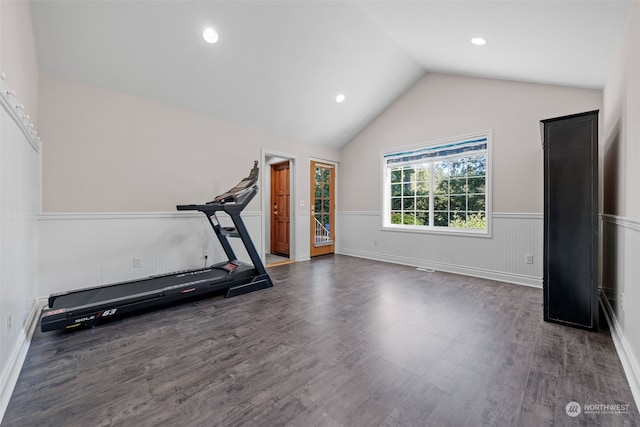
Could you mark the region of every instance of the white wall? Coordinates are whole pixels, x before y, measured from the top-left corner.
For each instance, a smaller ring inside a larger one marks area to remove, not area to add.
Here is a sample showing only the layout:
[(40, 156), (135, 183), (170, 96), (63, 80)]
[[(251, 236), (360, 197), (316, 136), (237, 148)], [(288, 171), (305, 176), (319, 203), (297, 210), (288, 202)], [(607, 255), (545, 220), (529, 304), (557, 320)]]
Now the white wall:
[[(356, 137), (345, 146), (341, 154), (340, 212), (338, 225), (342, 231), (337, 249), (342, 253), (386, 260), (529, 285), (541, 286), (542, 272), (543, 152), (541, 143), (539, 120), (601, 108), (602, 96), (601, 91), (438, 74), (428, 74)], [(380, 157), (382, 150), (433, 141), (477, 132), (492, 129), (492, 208), (494, 214), (491, 238), (417, 234), (395, 231), (381, 230), (380, 207), (381, 178)], [(524, 263), (527, 254), (534, 255), (534, 265)]]
[(340, 203), (342, 211), (380, 210), (380, 154), (381, 150), (439, 140), (491, 129), (493, 134), (493, 211), (500, 212), (541, 213), (543, 208), (543, 168), (539, 121), (543, 119), (601, 108), (601, 91), (438, 74), (428, 74), (343, 148), (341, 155), (343, 185), (341, 187)]
[[(296, 187), (301, 198), (308, 198), (308, 156), (337, 159), (339, 150), (309, 144), (257, 129), (130, 96), (125, 94), (43, 74), (40, 81), (41, 132), (47, 141), (43, 156), (43, 211), (48, 212), (173, 212), (176, 204), (204, 202), (234, 185), (249, 172), (254, 160), (260, 160), (262, 149), (292, 153), (299, 158)], [(249, 205), (248, 210), (260, 210), (260, 196)]]
[[(37, 279), (38, 237), (37, 216), (40, 211), (40, 144), (33, 138), (29, 124), (37, 121), (38, 111), (38, 73), (30, 7), (29, 2), (1, 1), (0, 6), (0, 70), (6, 74), (6, 80), (0, 80), (0, 207), (0, 420), (4, 413), (28, 349), (30, 335), (37, 316)], [(7, 95), (7, 91), (15, 91), (17, 96)], [(17, 105), (25, 106), (18, 110)], [(30, 119), (23, 118), (28, 114)]]
[(20, 103), (24, 105), (24, 111), (30, 115), (30, 119), (38, 128), (39, 120), (38, 65), (34, 31), (32, 21), (30, 2), (18, 0), (2, 0), (0, 8), (2, 12), (1, 24), (2, 32), (0, 55), (2, 71), (6, 74), (6, 81), (11, 90), (15, 90)]
[(603, 96), (604, 110), (602, 135), (600, 147), (603, 209), (602, 240), (602, 286), (605, 297), (605, 305), (614, 325), (612, 334), (629, 380), (636, 402), (640, 402), (640, 269), (638, 262), (640, 255), (640, 192), (637, 187), (640, 180), (640, 124), (640, 53), (640, 3), (632, 1), (621, 42), (611, 67)]

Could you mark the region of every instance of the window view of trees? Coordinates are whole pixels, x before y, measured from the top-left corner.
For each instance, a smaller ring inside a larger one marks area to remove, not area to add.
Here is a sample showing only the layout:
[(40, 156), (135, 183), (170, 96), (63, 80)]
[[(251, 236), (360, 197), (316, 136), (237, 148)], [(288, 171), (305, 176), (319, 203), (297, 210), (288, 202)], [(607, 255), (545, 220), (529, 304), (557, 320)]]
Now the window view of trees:
[(330, 221), (331, 203), (330, 205), (331, 198), (330, 191), (331, 186), (330, 175), (330, 169), (325, 167), (317, 166), (315, 170), (314, 198), (315, 202), (314, 209), (314, 214), (316, 219), (327, 232), (329, 232), (331, 226)]
[(418, 165), (414, 166), (395, 169), (391, 169), (391, 224), (419, 225), (428, 226), (429, 222), (430, 170), (428, 165)]
[(389, 169), (390, 177), (390, 224), (475, 229), (486, 230), (486, 153), (467, 157), (441, 160)]

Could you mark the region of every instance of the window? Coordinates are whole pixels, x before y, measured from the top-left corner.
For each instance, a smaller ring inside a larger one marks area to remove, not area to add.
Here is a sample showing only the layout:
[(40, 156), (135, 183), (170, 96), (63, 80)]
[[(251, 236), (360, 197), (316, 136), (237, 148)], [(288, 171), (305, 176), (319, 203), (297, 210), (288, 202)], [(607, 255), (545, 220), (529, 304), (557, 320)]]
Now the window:
[(483, 133), (441, 141), (420, 146), (394, 150), (382, 154), (384, 183), (383, 188), (383, 226), (396, 229), (449, 232), (456, 233), (464, 232), (478, 234), (488, 234), (490, 169), (489, 164), (490, 132)]

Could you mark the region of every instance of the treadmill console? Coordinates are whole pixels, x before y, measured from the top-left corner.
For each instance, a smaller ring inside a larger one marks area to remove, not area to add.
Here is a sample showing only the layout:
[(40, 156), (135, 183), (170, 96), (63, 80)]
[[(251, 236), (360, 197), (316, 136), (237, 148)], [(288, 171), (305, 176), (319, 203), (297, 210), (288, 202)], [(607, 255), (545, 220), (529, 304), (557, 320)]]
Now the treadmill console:
[(259, 168), (258, 167), (258, 161), (254, 161), (254, 165), (249, 175), (241, 181), (235, 186), (226, 192), (215, 197), (213, 201), (208, 202), (207, 204), (212, 204), (216, 203), (223, 204), (229, 202), (236, 202), (238, 198), (248, 192), (251, 187), (257, 183), (258, 177)]

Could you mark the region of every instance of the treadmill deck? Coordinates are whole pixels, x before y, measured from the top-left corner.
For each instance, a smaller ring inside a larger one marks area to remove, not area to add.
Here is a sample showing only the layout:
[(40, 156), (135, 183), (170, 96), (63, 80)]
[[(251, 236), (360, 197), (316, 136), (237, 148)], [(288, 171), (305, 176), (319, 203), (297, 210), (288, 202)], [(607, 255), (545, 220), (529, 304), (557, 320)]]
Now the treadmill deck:
[(252, 285), (262, 287), (263, 279), (251, 265), (237, 262), (232, 270), (227, 269), (229, 263), (224, 263), (203, 269), (185, 271), (150, 277), (131, 282), (124, 282), (101, 287), (95, 287), (51, 295), (49, 303), (49, 309), (45, 309), (41, 318), (41, 326), (43, 331), (65, 328), (71, 328), (83, 325), (92, 325), (103, 318), (178, 300), (190, 296), (205, 294), (225, 289), (230, 293), (236, 287), (250, 286)]

